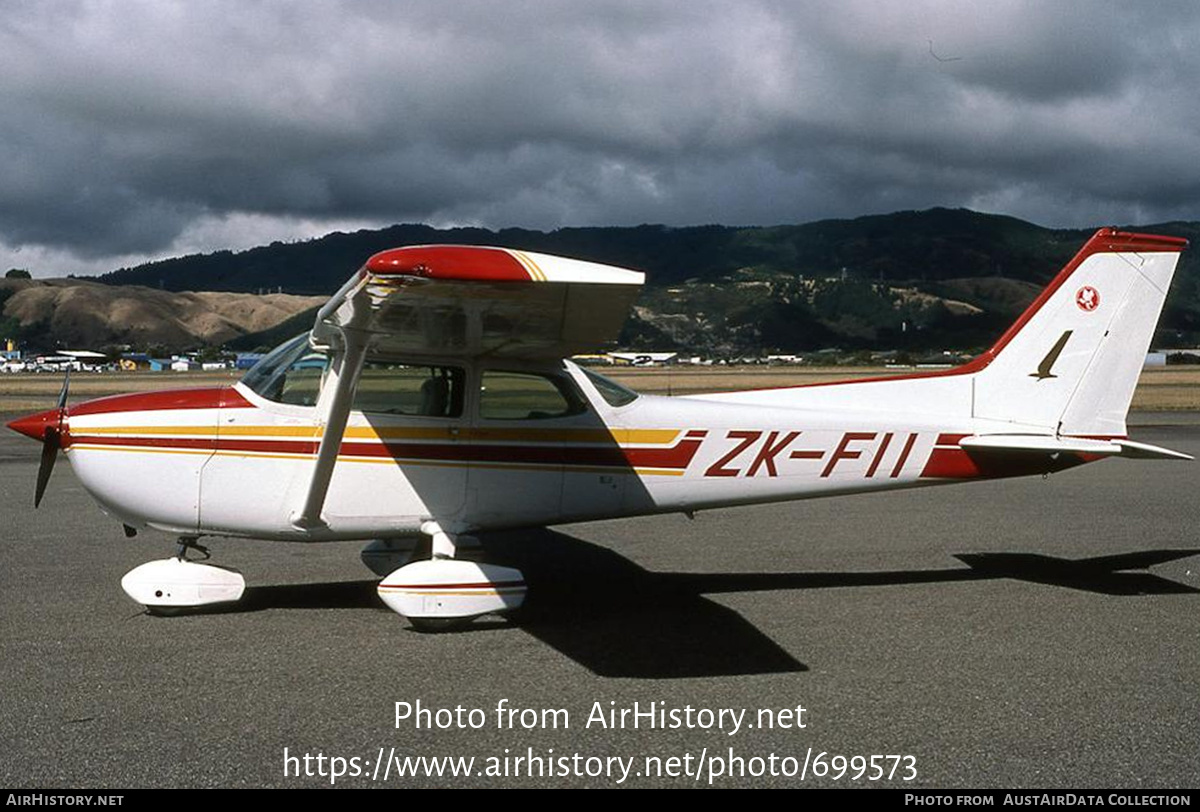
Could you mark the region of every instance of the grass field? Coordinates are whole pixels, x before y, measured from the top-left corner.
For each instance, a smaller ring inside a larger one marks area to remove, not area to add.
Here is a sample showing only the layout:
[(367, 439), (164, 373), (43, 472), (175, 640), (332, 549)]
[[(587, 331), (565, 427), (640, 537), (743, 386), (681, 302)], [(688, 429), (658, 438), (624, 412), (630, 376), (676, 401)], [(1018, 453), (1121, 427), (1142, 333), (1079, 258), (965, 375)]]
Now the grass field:
[[(600, 371), (639, 392), (675, 395), (792, 386), (853, 378), (882, 377), (911, 371), (876, 368), (754, 367), (715, 368), (671, 367), (626, 369), (606, 368)], [(226, 385), (238, 380), (240, 372), (193, 372), (181, 373), (118, 372), (114, 373), (77, 373), (72, 376), (70, 391), (71, 403), (108, 395), (171, 388)], [(1144, 370), (1133, 403), (1133, 409), (1140, 411), (1200, 411), (1200, 367), (1165, 367)], [(61, 385), (61, 377), (49, 374), (8, 374), (0, 376), (0, 413), (26, 413), (53, 407)]]

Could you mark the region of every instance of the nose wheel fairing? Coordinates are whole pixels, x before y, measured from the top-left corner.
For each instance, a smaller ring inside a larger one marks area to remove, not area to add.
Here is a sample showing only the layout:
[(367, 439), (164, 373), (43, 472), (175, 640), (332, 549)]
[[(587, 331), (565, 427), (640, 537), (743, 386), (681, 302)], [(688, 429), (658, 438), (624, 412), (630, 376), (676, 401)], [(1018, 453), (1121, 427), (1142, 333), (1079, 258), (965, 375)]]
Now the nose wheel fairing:
[(239, 601), (244, 593), (245, 583), (243, 576), (234, 570), (175, 557), (142, 564), (129, 572), (121, 579), (121, 586), (129, 597), (153, 613), (165, 613)]

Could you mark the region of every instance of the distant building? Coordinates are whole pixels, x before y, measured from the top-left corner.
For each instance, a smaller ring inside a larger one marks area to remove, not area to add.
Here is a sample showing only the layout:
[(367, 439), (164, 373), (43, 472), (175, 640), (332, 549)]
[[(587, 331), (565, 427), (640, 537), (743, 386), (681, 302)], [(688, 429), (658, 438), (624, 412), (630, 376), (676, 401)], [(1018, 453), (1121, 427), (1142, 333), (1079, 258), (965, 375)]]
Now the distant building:
[(260, 360), (264, 357), (264, 353), (238, 353), (235, 361), (234, 368), (240, 370), (247, 370), (254, 366)]
[[(1151, 366), (1185, 364), (1194, 364), (1200, 362), (1200, 348), (1179, 348), (1149, 352), (1144, 366)], [(1162, 364), (1157, 363), (1157, 359), (1159, 355), (1163, 356)]]

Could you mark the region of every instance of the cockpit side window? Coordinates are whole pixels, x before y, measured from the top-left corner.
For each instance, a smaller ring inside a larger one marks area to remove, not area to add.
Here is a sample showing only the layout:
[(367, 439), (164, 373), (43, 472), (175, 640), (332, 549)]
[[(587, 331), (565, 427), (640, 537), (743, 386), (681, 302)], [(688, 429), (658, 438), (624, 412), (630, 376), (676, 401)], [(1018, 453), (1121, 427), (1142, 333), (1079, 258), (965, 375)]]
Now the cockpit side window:
[(378, 360), (366, 362), (358, 382), (353, 408), (365, 412), (430, 417), (454, 418), (462, 416), (465, 389), (463, 369), (455, 367), (404, 364)]

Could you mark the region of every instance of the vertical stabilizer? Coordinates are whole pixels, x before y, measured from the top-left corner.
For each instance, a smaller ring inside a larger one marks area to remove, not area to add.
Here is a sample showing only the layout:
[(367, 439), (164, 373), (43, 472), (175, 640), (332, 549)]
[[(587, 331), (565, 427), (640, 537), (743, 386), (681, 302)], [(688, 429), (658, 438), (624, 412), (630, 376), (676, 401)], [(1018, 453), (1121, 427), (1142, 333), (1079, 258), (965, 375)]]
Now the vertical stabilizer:
[(1125, 419), (1180, 253), (1187, 243), (1181, 238), (1099, 230), (996, 344), (974, 362), (974, 416), (1048, 429), (1065, 436), (1124, 436)]

